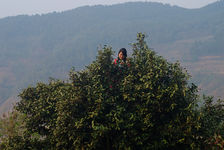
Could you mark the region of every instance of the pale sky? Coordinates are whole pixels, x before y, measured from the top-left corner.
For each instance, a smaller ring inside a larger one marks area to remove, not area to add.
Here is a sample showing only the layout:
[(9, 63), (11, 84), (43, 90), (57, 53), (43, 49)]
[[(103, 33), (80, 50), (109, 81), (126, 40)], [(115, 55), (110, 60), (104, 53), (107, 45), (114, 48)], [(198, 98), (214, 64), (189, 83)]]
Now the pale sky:
[(88, 5), (95, 5), (99, 4), (108, 5), (133, 1), (144, 1), (159, 2), (180, 6), (186, 8), (199, 8), (204, 6), (210, 3), (212, 3), (219, 0), (0, 0), (0, 18), (3, 18), (9, 16), (14, 16), (23, 14), (28, 15), (40, 14), (44, 14), (56, 11), (57, 12), (65, 11), (68, 10), (76, 8), (81, 6)]

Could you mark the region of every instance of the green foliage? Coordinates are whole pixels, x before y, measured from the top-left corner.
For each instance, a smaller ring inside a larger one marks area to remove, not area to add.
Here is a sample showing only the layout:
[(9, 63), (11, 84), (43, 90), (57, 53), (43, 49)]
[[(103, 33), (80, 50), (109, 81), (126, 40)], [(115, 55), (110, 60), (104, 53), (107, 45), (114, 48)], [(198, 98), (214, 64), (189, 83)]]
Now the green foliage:
[(55, 129), (56, 124), (56, 120), (58, 116), (56, 110), (56, 106), (57, 102), (66, 97), (63, 97), (66, 92), (66, 90), (70, 85), (67, 84), (61, 81), (57, 81), (53, 80), (48, 84), (40, 83), (38, 83), (36, 87), (31, 87), (26, 89), (20, 94), (21, 100), (16, 108), (27, 116), (25, 120), (26, 124), (27, 131), (29, 135), (36, 133), (40, 135), (39, 142), (48, 143), (48, 146), (52, 147), (51, 146), (50, 144), (54, 145), (55, 141), (54, 143), (55, 137), (54, 139), (53, 133)]
[(203, 143), (204, 142), (205, 144), (203, 148), (204, 149), (223, 149), (224, 141), (223, 139), (224, 135), (224, 101), (222, 100), (218, 100), (216, 103), (213, 98), (214, 97), (211, 97), (203, 96), (204, 103), (200, 109), (200, 111), (199, 111), (201, 119), (200, 120), (200, 129), (199, 129), (197, 134), (198, 136), (198, 142), (199, 140)]
[(220, 100), (219, 100), (216, 102), (215, 103), (212, 97), (204, 97), (205, 102), (204, 103), (203, 107), (201, 109), (201, 113), (203, 114), (202, 119), (203, 125), (206, 127), (203, 127), (210, 130), (204, 130), (206, 135), (208, 136), (212, 134), (213, 133), (218, 133), (224, 136), (224, 132), (222, 130), (224, 126), (224, 101)]
[(223, 136), (222, 136), (219, 134), (213, 134), (215, 135), (206, 140), (206, 146), (208, 146), (203, 148), (210, 150), (215, 150), (219, 149), (222, 150), (224, 147), (224, 141)]
[(24, 124), (24, 120), (25, 116), (22, 114), (16, 111), (13, 111), (3, 115), (0, 120), (0, 149), (5, 149), (9, 150), (18, 149), (24, 149), (25, 147), (24, 143), (22, 142), (23, 140), (22, 138), (24, 134), (25, 129), (26, 131)]
[(11, 137), (17, 135), (21, 135), (22, 133), (23, 127), (24, 129), (24, 124), (23, 122), (24, 116), (20, 113), (16, 111), (12, 111), (14, 112), (10, 112), (7, 114), (3, 114), (3, 115), (0, 119), (1, 119), (0, 124), (0, 140), (3, 140), (4, 138)]
[[(132, 57), (128, 58), (128, 62), (121, 66), (113, 64), (113, 52), (111, 47), (105, 47), (99, 51), (98, 55), (95, 61), (83, 70), (78, 72), (73, 70), (70, 73), (70, 80), (66, 82), (56, 80), (52, 80), (47, 84), (39, 83), (34, 87), (28, 87), (20, 94), (21, 100), (16, 107), (19, 112), (25, 115), (25, 130), (23, 135), (15, 136), (7, 140), (5, 149), (23, 149), (90, 149), (177, 149), (181, 148), (188, 149), (193, 149), (200, 148), (200, 143), (197, 142), (197, 133), (200, 126), (199, 116), (195, 108), (197, 100), (197, 86), (188, 84), (189, 75), (181, 67), (179, 63), (170, 63), (160, 56), (156, 55), (155, 52), (149, 49), (145, 41), (145, 35), (140, 33), (137, 36), (137, 43), (133, 43), (133, 52)], [(15, 146), (14, 142), (20, 143)]]

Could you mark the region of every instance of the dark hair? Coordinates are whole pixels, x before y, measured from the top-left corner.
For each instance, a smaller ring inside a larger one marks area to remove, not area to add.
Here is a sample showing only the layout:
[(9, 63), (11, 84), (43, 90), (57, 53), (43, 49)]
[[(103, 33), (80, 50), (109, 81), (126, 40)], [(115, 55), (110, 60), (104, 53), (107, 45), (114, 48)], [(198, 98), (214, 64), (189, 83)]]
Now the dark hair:
[[(121, 48), (118, 53), (118, 56), (121, 51), (122, 53), (125, 57), (124, 56), (124, 61), (126, 61), (127, 54), (127, 50), (125, 48)], [(119, 61), (119, 56), (118, 59)]]

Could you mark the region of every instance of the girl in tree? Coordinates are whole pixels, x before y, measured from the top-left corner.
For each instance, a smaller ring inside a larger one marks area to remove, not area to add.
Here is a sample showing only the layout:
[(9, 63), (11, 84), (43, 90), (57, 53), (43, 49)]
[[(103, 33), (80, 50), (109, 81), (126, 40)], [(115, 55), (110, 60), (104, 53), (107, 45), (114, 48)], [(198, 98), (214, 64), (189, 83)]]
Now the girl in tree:
[(111, 81), (113, 82), (110, 86), (110, 88), (115, 87), (111, 85), (113, 84), (114, 85), (117, 85), (119, 82), (121, 78), (123, 78), (124, 75), (126, 71), (125, 71), (127, 68), (127, 66), (131, 66), (130, 65), (127, 60), (127, 50), (125, 48), (121, 48), (118, 53), (118, 57), (116, 59), (115, 58), (113, 63), (115, 66), (119, 66), (117, 67), (115, 67), (115, 69), (112, 78), (111, 76)]
[(121, 48), (118, 53), (118, 58), (114, 59), (114, 60), (113, 64), (121, 66), (127, 63), (126, 61), (128, 60), (126, 60), (127, 56), (127, 50), (125, 48)]

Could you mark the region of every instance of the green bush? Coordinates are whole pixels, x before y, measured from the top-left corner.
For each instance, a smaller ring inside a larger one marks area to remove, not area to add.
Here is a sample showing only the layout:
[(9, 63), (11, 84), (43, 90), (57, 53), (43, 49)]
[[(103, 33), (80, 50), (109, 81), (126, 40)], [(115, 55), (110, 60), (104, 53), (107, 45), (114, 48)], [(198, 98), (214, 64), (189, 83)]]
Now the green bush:
[[(111, 47), (104, 47), (99, 53), (95, 61), (80, 72), (72, 70), (69, 75), (70, 77), (69, 81), (52, 80), (47, 84), (39, 83), (34, 87), (29, 87), (20, 94), (21, 100), (16, 107), (17, 110), (25, 115), (25, 120), (26, 130), (23, 136), (12, 138), (23, 146), (28, 143), (27, 149), (130, 149), (200, 149), (205, 143), (206, 138), (200, 138), (208, 133), (207, 130), (206, 120), (200, 119), (205, 117), (205, 113), (201, 111), (203, 108), (196, 109), (198, 97), (197, 92), (197, 87), (193, 84), (188, 83), (189, 76), (179, 63), (170, 63), (160, 56), (156, 55), (154, 51), (150, 50), (144, 40), (145, 35), (139, 33), (137, 36), (137, 43), (133, 43), (133, 54), (128, 60), (128, 65), (119, 66), (113, 64), (113, 52)], [(16, 145), (7, 145), (9, 149)], [(213, 132), (208, 134), (215, 134)]]

